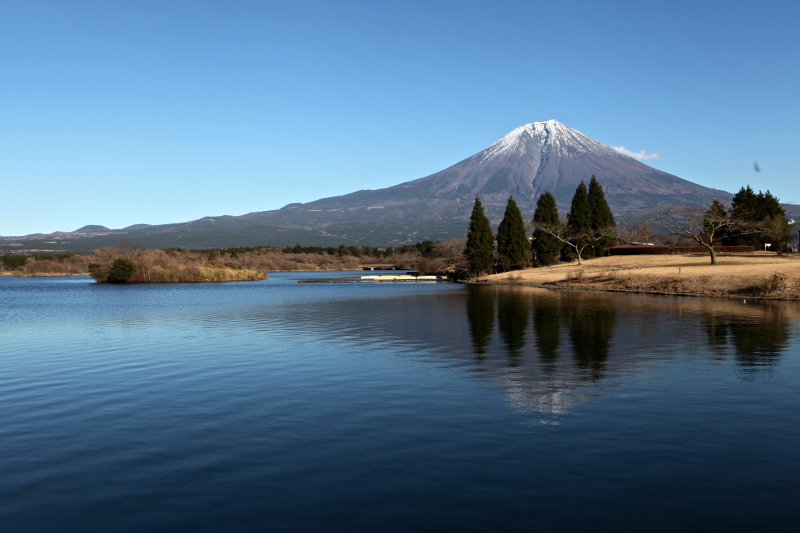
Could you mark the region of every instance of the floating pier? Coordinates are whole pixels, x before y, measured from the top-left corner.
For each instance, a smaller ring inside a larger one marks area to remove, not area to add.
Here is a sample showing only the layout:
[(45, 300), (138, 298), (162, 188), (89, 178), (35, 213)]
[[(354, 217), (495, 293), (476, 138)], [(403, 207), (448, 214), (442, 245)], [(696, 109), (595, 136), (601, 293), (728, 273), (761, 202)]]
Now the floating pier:
[(451, 281), (448, 276), (440, 275), (425, 275), (404, 274), (400, 275), (377, 275), (353, 277), (327, 278), (303, 279), (298, 281), (298, 283), (341, 283), (364, 282), (444, 282)]

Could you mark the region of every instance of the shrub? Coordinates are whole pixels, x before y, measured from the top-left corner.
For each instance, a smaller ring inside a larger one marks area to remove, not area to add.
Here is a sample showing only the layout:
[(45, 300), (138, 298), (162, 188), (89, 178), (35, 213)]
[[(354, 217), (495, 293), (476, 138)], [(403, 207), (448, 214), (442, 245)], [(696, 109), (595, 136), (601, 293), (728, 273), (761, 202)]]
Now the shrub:
[(123, 258), (115, 259), (108, 273), (107, 278), (110, 283), (123, 283), (128, 281), (133, 275), (136, 269), (135, 263), (129, 259)]
[(4, 265), (7, 269), (13, 269), (24, 266), (27, 261), (27, 257), (20, 255), (2, 255), (0, 258), (0, 264)]
[(763, 282), (762, 289), (763, 293), (768, 294), (780, 292), (789, 288), (789, 281), (787, 275), (781, 272), (777, 272), (772, 276)]
[(572, 270), (567, 272), (565, 276), (565, 280), (568, 281), (582, 282), (586, 280), (585, 270)]

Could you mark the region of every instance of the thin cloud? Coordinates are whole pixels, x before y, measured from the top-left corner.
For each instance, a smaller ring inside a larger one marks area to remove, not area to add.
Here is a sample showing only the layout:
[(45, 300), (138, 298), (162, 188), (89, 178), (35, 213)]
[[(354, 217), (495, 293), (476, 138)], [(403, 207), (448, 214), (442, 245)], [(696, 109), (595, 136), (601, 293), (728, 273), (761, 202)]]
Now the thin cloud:
[(722, 149), (720, 149), (715, 151), (715, 153), (720, 154), (724, 154), (728, 152), (730, 148), (731, 147), (726, 147)]
[(611, 147), (615, 150), (627, 156), (634, 158), (638, 160), (642, 160), (661, 159), (659, 152), (655, 152), (651, 154), (647, 154), (645, 150), (642, 150), (638, 152), (635, 152), (628, 150), (623, 146), (616, 147)]

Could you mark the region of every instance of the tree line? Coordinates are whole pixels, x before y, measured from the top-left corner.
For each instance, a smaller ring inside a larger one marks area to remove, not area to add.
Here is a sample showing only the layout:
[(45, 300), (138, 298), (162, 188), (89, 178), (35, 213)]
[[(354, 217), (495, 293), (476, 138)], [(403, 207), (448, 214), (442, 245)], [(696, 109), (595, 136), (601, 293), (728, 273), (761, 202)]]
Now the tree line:
[(663, 232), (679, 242), (692, 242), (708, 250), (712, 265), (716, 263), (715, 246), (751, 246), (761, 250), (765, 245), (780, 254), (792, 243), (791, 226), (778, 199), (768, 191), (757, 193), (748, 185), (735, 194), (729, 209), (716, 199), (708, 208), (693, 205), (652, 206), (649, 216), (636, 222), (626, 221), (619, 227), (605, 197), (602, 186), (593, 174), (588, 187), (581, 181), (573, 196), (569, 212), (563, 219), (559, 214), (553, 193), (546, 191), (539, 198), (531, 221), (527, 226), (514, 199), (511, 195), (495, 237), (478, 196), (472, 211), (464, 254), (470, 274), (480, 275), (500, 269), (505, 271), (552, 264), (559, 260), (576, 260), (581, 265), (582, 259), (603, 256), (609, 248), (619, 243), (628, 243), (633, 234), (654, 236), (650, 223), (660, 227)]
[(570, 210), (565, 220), (560, 219), (554, 195), (548, 191), (539, 196), (530, 226), (534, 230), (530, 236), (522, 215), (512, 195), (509, 199), (495, 238), (478, 196), (476, 199), (471, 216), (465, 251), (470, 274), (479, 275), (492, 271), (495, 264), (504, 270), (515, 270), (525, 268), (531, 264), (544, 266), (553, 263), (562, 258), (577, 258), (579, 265), (583, 258), (602, 256), (608, 248), (616, 243), (616, 223), (600, 183), (593, 174), (588, 189), (584, 181), (579, 184), (572, 199)]
[(437, 258), (442, 256), (437, 247), (438, 243), (434, 241), (426, 240), (410, 245), (404, 245), (397, 248), (388, 247), (386, 248), (379, 248), (367, 245), (363, 246), (347, 245), (343, 244), (337, 247), (302, 246), (298, 243), (293, 247), (285, 247), (281, 249), (283, 254), (310, 254), (331, 255), (339, 257), (348, 256), (359, 257), (366, 256), (374, 258), (390, 258), (397, 254), (419, 253), (424, 257)]
[(705, 248), (709, 253), (711, 264), (716, 264), (715, 245), (742, 246), (752, 246), (756, 249), (770, 249), (781, 255), (793, 241), (790, 223), (778, 199), (768, 191), (755, 193), (748, 184), (735, 194), (730, 207), (726, 208), (719, 200), (714, 200), (708, 208), (693, 205), (663, 206), (652, 209), (653, 220), (669, 234), (695, 243)]

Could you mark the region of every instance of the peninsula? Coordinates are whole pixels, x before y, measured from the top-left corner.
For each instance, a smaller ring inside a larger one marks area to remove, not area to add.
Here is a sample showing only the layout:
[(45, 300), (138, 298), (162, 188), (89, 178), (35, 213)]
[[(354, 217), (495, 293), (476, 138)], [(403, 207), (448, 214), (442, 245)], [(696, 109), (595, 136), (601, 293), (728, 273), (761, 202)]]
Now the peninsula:
[(794, 254), (781, 256), (768, 252), (755, 252), (747, 254), (719, 254), (717, 265), (710, 265), (707, 254), (608, 256), (585, 260), (580, 266), (575, 263), (560, 263), (549, 266), (512, 271), (473, 278), (471, 283), (512, 284), (552, 288), (561, 288), (721, 297), (781, 299), (800, 299), (800, 255)]

